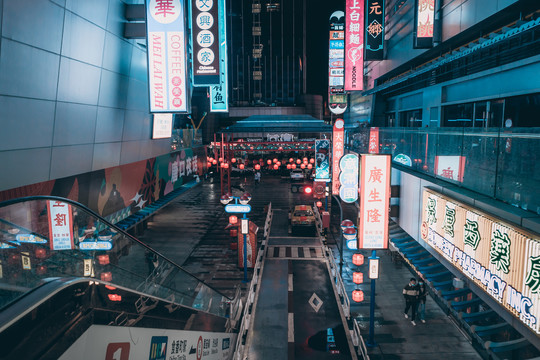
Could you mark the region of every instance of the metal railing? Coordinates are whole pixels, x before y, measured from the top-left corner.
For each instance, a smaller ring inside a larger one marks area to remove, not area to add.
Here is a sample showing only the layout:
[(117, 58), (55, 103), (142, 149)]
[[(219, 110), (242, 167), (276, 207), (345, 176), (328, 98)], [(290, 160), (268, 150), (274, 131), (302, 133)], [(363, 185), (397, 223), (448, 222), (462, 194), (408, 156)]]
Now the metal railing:
[(361, 331), (358, 323), (356, 319), (353, 319), (353, 329), (351, 330), (351, 334), (353, 342), (353, 344), (357, 349), (357, 355), (361, 355), (364, 360), (369, 360), (370, 358), (368, 354), (367, 353), (367, 349), (365, 343), (361, 334)]

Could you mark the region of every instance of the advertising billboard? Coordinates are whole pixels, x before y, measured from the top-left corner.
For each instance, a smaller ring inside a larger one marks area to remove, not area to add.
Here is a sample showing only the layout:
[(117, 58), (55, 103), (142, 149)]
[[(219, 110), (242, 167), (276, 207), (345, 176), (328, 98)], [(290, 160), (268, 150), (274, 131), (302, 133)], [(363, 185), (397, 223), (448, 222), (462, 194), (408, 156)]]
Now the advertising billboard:
[(415, 17), (415, 25), (414, 48), (429, 48), (433, 46), (434, 17), (434, 4), (435, 0), (416, 0)]
[(47, 208), (49, 231), (50, 246), (51, 250), (69, 250), (74, 249), (73, 230), (73, 226), (71, 205), (60, 201), (47, 201)]
[(219, 13), (218, 9), (219, 5), (219, 0), (191, 0), (192, 47), (193, 46), (192, 56), (193, 68), (193, 85), (197, 86), (220, 85), (220, 70)]
[(225, 0), (217, 0), (219, 3), (218, 11), (219, 17), (219, 40), (220, 52), (219, 50), (220, 58), (220, 78), (219, 85), (210, 86), (210, 112), (229, 112), (228, 101), (228, 78), (227, 55), (226, 27), (225, 4)]
[[(328, 74), (329, 84), (329, 90), (328, 105), (331, 112), (337, 115), (344, 113), (347, 107), (347, 97), (344, 93), (344, 49), (345, 45), (344, 40), (345, 36), (344, 31), (344, 11), (334, 11), (330, 17), (329, 56), (329, 70)], [(333, 94), (342, 94), (342, 96), (333, 96)]]
[(440, 254), (457, 269), (470, 279), (523, 323), (537, 334), (540, 334), (538, 319), (540, 315), (540, 237), (521, 228), (497, 219), (471, 206), (461, 203), (429, 189), (424, 189), (421, 234), (423, 240)]
[(187, 77), (186, 64), (185, 13), (183, 0), (172, 0), (168, 1), (146, 0), (147, 47), (150, 112), (187, 112), (189, 99), (187, 92)]
[(316, 155), (315, 179), (321, 181), (330, 181), (330, 140), (326, 139), (322, 139), (320, 140), (315, 140), (315, 157)]
[(385, 0), (367, 0), (365, 28), (366, 31), (365, 36), (366, 49), (365, 54), (365, 61), (378, 60), (383, 60), (384, 56), (383, 48), (384, 46), (384, 37), (385, 21), (384, 6)]
[(333, 134), (332, 143), (333, 147), (332, 154), (332, 195), (338, 195), (339, 193), (340, 182), (339, 179), (340, 168), (339, 164), (340, 160), (343, 155), (344, 151), (344, 123), (343, 119), (337, 119), (334, 124), (333, 129)]
[(345, 83), (344, 87), (346, 91), (363, 90), (364, 34), (364, 0), (346, 0), (345, 21)]
[(152, 139), (170, 138), (172, 134), (173, 113), (154, 113), (153, 116), (153, 124)]

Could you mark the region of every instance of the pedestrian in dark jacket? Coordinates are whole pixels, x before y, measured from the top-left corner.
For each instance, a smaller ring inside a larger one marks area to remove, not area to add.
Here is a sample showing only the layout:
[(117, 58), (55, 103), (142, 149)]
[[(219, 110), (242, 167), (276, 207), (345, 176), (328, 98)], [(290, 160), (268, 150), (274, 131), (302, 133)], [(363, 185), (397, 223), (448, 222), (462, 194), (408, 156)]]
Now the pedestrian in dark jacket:
[(419, 297), (419, 289), (415, 278), (411, 278), (409, 283), (404, 287), (403, 292), (404, 297), (406, 302), (406, 306), (404, 312), (405, 318), (408, 318), (408, 312), (410, 308), (412, 313), (411, 316), (411, 322), (414, 327), (416, 325), (415, 320)]
[(427, 293), (426, 285), (423, 279), (419, 279), (418, 285), (419, 293), (419, 317), (423, 324), (424, 322), (425, 324), (425, 305), (426, 301)]

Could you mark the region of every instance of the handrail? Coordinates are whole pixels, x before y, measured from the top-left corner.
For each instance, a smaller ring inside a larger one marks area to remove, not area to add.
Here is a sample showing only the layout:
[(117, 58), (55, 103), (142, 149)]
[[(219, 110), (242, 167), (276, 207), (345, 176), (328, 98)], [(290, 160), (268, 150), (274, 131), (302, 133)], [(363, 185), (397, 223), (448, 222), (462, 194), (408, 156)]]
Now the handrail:
[(330, 266), (331, 272), (331, 276), (332, 276), (337, 288), (338, 294), (342, 300), (343, 304), (342, 303), (343, 310), (345, 315), (348, 320), (350, 319), (350, 301), (345, 286), (337, 268), (337, 265), (334, 258), (333, 254), (326, 244), (324, 247), (324, 254), (327, 259)]
[(82, 209), (103, 223), (122, 235), (127, 237), (131, 240), (142, 246), (147, 250), (157, 255), (173, 265), (180, 270), (194, 279), (203, 284), (215, 292), (228, 300), (232, 300), (232, 299), (183, 268), (175, 262), (159, 252), (153, 249), (138, 239), (117, 226), (111, 223), (95, 212), (84, 205), (70, 199), (55, 196), (38, 195), (34, 196), (24, 197), (8, 200), (0, 203), (0, 208), (20, 203), (39, 200), (56, 200), (68, 203)]
[[(364, 360), (370, 360), (370, 358), (368, 354), (367, 353), (367, 348), (364, 341), (362, 336), (361, 333), (359, 325), (356, 319), (353, 319), (353, 332), (355, 336), (353, 338), (353, 344), (358, 347), (357, 354), (362, 356)], [(356, 339), (357, 343), (355, 345), (354, 342)]]

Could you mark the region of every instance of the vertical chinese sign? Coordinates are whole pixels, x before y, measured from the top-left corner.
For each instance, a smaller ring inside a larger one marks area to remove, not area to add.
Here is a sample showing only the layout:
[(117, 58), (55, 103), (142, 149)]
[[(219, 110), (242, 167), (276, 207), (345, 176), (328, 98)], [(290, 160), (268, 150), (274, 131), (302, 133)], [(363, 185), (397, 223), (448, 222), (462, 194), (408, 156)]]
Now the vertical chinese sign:
[(219, 23), (218, 0), (192, 0), (191, 12), (192, 16), (192, 41), (193, 49), (192, 53), (193, 61), (193, 85), (196, 86), (220, 85), (220, 62)]
[(322, 139), (320, 140), (315, 140), (315, 146), (316, 166), (315, 179), (319, 181), (330, 181), (330, 141), (327, 139)]
[(362, 154), (361, 159), (360, 182), (360, 202), (358, 244), (358, 249), (386, 249), (388, 246), (388, 229), (389, 207), (390, 191), (391, 159), (390, 155), (380, 155)]
[(340, 198), (347, 203), (352, 203), (358, 200), (358, 178), (359, 162), (358, 155), (354, 154), (347, 154), (341, 157), (340, 166), (341, 172), (339, 176), (339, 180), (340, 184), (339, 191)]
[(340, 185), (339, 178), (340, 169), (339, 164), (340, 160), (343, 155), (344, 151), (344, 123), (343, 119), (337, 119), (334, 125), (333, 130), (333, 137), (332, 142), (333, 146), (332, 157), (332, 195), (339, 195), (339, 189)]
[(434, 17), (434, 0), (416, 0), (415, 25), (414, 48), (429, 48), (433, 46)]
[(334, 11), (330, 17), (329, 56), (329, 94), (328, 103), (330, 111), (336, 115), (343, 114), (347, 107), (347, 96), (344, 91), (344, 25), (344, 11)]
[(74, 248), (72, 222), (72, 216), (71, 205), (60, 201), (47, 201), (50, 248), (53, 250), (69, 250)]
[(220, 62), (220, 78), (219, 85), (214, 85), (210, 86), (210, 112), (228, 112), (228, 77), (227, 54), (226, 29), (225, 0), (217, 0), (219, 3), (218, 8), (219, 22), (218, 20), (219, 34), (219, 42), (220, 50), (219, 54)]
[(187, 112), (188, 108), (186, 58), (185, 51), (186, 47), (185, 30), (185, 13), (183, 0), (148, 0), (146, 4), (147, 47), (149, 82), (150, 112)]
[(370, 128), (370, 134), (368, 148), (368, 152), (371, 154), (378, 154), (379, 152), (379, 131), (378, 127), (374, 127)]
[(365, 56), (365, 61), (378, 60), (383, 60), (384, 56), (383, 48), (384, 46), (384, 31), (385, 27), (384, 8), (384, 4), (385, 0), (367, 0), (366, 17), (365, 27), (366, 31), (365, 38), (366, 47)]
[(364, 0), (346, 0), (345, 35), (345, 91), (363, 90), (364, 37)]

